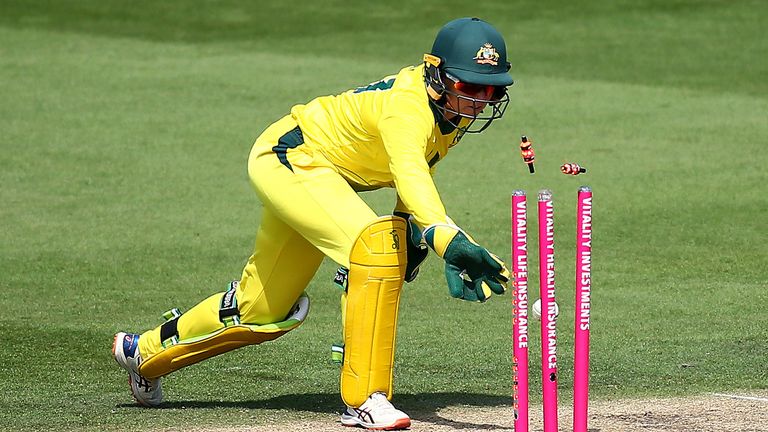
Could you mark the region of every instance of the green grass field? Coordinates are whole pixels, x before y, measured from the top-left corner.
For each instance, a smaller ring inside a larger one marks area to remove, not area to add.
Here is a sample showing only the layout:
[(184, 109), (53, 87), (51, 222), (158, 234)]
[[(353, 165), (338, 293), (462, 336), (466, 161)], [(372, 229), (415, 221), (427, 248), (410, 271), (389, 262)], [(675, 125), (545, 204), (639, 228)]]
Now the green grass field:
[[(438, 167), (437, 184), (450, 215), (482, 244), (509, 258), (509, 192), (552, 188), (556, 201), (561, 399), (567, 401), (571, 376), (575, 196), (578, 185), (589, 183), (595, 191), (595, 221), (591, 393), (597, 399), (696, 394), (708, 392), (767, 389), (768, 211), (768, 40), (765, 35), (768, 5), (760, 0), (714, 0), (550, 2), (522, 1), (349, 3), (336, 0), (309, 2), (157, 2), (0, 0), (0, 329), (0, 430), (112, 430), (260, 424), (327, 415), (340, 407), (337, 366), (330, 364), (330, 345), (340, 337), (337, 289), (330, 283), (336, 266), (327, 260), (308, 289), (314, 309), (302, 328), (273, 343), (243, 349), (186, 369), (166, 378), (166, 409), (144, 410), (132, 405), (124, 373), (110, 357), (111, 337), (118, 330), (142, 331), (159, 323), (161, 313), (172, 307), (188, 308), (237, 277), (250, 253), (261, 207), (247, 180), (246, 158), (254, 137), (296, 103), (364, 84), (420, 61), (441, 24), (457, 16), (476, 15), (489, 20), (506, 35), (515, 83), (507, 116), (481, 136), (467, 137)], [(449, 299), (440, 260), (432, 254), (417, 281), (405, 288), (402, 301), (396, 372), (396, 401), (405, 411), (424, 412), (451, 405), (499, 405), (511, 403), (510, 295), (480, 305)], [(538, 173), (529, 175), (516, 150), (522, 132), (534, 139)], [(392, 191), (367, 192), (364, 197), (379, 213), (390, 211)], [(558, 166), (568, 160), (586, 165), (589, 174), (576, 178), (560, 175)], [(535, 374), (531, 398), (538, 398)], [(539, 361), (532, 346), (531, 365)]]

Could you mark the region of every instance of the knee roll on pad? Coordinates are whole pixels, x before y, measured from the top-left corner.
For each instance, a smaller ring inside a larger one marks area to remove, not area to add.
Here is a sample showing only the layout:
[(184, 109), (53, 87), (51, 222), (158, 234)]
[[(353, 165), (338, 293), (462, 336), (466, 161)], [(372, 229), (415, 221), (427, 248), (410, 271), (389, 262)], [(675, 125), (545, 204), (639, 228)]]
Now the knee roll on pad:
[(139, 367), (139, 373), (146, 378), (151, 379), (163, 376), (182, 368), (199, 362), (206, 359), (243, 346), (257, 344), (275, 339), (296, 328), (303, 323), (309, 311), (309, 297), (304, 293), (297, 301), (286, 319), (277, 323), (260, 325), (238, 324), (229, 325), (210, 334), (178, 341), (142, 363)]
[(391, 399), (396, 328), (400, 295), (404, 280), (406, 265), (406, 220), (395, 216), (385, 216), (374, 221), (365, 228), (354, 243), (350, 256), (350, 264), (344, 324), (344, 357), (341, 375), (341, 394), (344, 401), (348, 406), (359, 407), (373, 392), (382, 391)]

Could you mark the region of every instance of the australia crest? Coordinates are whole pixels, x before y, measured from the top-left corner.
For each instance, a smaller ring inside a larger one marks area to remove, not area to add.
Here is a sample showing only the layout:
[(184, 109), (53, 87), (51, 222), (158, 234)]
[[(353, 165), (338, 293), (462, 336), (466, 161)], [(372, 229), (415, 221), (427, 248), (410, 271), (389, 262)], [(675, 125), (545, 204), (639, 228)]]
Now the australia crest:
[(498, 65), (499, 55), (494, 46), (490, 43), (485, 43), (477, 52), (475, 57), (473, 59), (479, 64), (489, 64), (494, 66)]

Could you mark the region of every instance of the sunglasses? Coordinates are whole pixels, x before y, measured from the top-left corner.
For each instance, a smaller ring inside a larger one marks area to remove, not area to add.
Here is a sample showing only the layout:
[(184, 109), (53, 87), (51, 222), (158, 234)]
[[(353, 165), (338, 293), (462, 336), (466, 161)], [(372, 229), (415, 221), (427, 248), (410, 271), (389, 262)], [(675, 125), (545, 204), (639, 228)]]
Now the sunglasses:
[(460, 82), (455, 82), (454, 87), (459, 91), (466, 94), (471, 95), (490, 95), (495, 91), (496, 87), (491, 85), (485, 85), (475, 84)]
[(465, 95), (472, 96), (483, 96), (483, 99), (487, 99), (496, 100), (501, 98), (505, 93), (507, 89), (503, 86), (498, 86), (477, 84), (462, 82), (450, 75), (446, 74), (447, 78), (454, 82), (454, 88)]

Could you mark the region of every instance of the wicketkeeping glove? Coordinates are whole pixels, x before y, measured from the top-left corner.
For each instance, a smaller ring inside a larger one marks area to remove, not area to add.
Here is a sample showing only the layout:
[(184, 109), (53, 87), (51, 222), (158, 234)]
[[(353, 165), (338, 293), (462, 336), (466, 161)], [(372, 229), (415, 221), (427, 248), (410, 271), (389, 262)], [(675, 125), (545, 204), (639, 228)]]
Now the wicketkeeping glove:
[(407, 227), (407, 264), (406, 269), (405, 282), (412, 282), (418, 274), (420, 265), (424, 262), (429, 252), (425, 242), (424, 244), (421, 229), (410, 218), (409, 214), (401, 212), (394, 212), (393, 215), (403, 218), (408, 222)]
[(447, 225), (433, 225), (426, 228), (424, 232), (424, 238), (427, 244), (439, 255), (445, 260), (445, 273), (450, 295), (464, 300), (484, 302), (493, 294), (504, 294), (510, 274), (504, 265), (503, 261), (478, 244), (457, 226)]

